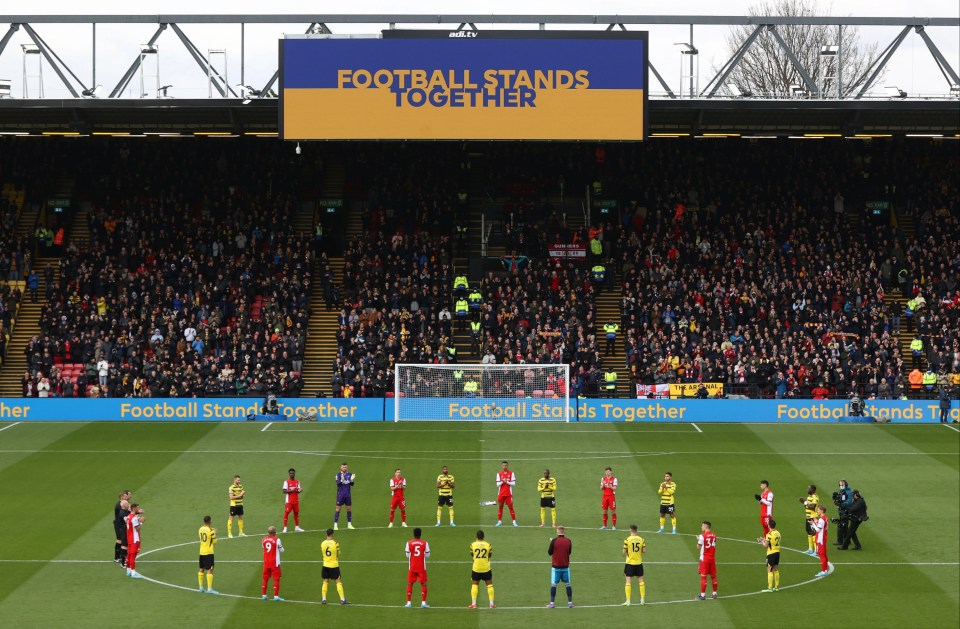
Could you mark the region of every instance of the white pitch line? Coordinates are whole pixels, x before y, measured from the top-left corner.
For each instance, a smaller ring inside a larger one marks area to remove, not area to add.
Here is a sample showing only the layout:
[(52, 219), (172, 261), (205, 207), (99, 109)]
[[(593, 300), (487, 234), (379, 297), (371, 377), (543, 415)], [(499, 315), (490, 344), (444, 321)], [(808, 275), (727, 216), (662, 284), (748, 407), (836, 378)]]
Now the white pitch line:
[(691, 423), (692, 426), (696, 429), (698, 433), (702, 433), (703, 431), (698, 427), (696, 423)]
[[(285, 454), (307, 453), (318, 455), (350, 455), (359, 452), (367, 452), (387, 454), (404, 451), (390, 450), (360, 451), (342, 450), (324, 450), (294, 451), (287, 449), (257, 450), (132, 450), (104, 450), (100, 449), (78, 450), (0, 449), (0, 453), (32, 454), (41, 452), (46, 455), (55, 454), (193, 454)], [(805, 452), (775, 452), (764, 450), (755, 451), (668, 451), (603, 452), (612, 456), (710, 455), (715, 456), (727, 455), (738, 456), (759, 456), (768, 457), (773, 454), (783, 456), (960, 456), (959, 451), (922, 452), (853, 452), (831, 451)], [(435, 451), (411, 451), (425, 454), (446, 455), (450, 454), (449, 450)], [(501, 454), (507, 454), (511, 451), (497, 451)]]
[[(935, 567), (953, 567), (960, 566), (960, 562), (830, 562), (837, 566), (912, 566)], [(117, 563), (111, 560), (55, 559), (0, 559), (0, 563), (19, 564), (110, 564)], [(407, 564), (407, 560), (351, 560), (347, 564)], [(645, 565), (667, 565), (690, 566), (698, 565), (698, 561), (644, 561)], [(143, 559), (141, 563), (158, 564), (196, 564), (196, 559), (172, 560), (157, 560)], [(530, 561), (508, 560), (497, 562), (497, 565), (547, 565), (545, 561)], [(623, 561), (577, 561), (575, 565), (621, 565)], [(751, 562), (717, 562), (722, 566), (753, 566), (764, 565), (762, 560)], [(241, 564), (260, 564), (262, 560), (221, 560), (216, 563)], [(470, 561), (431, 560), (431, 564), (448, 565), (466, 565)], [(322, 564), (324, 560), (284, 560), (284, 564)], [(781, 565), (816, 565), (815, 560), (805, 562), (781, 562)]]
[(268, 422), (261, 430), (260, 432), (265, 432), (271, 426), (273, 422)]
[(18, 425), (22, 423), (23, 422), (15, 422), (11, 424), (2, 428), (0, 428), (0, 432), (4, 431), (8, 429)]
[(960, 432), (960, 429), (957, 428), (947, 423), (945, 423), (941, 425), (943, 425), (948, 428), (957, 432)]

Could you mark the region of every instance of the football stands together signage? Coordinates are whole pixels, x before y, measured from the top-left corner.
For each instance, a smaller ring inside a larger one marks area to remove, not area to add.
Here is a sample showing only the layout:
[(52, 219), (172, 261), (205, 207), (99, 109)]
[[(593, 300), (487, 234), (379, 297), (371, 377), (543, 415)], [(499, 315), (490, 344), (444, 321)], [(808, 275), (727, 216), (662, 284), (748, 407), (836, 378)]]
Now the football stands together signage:
[[(281, 414), (277, 417), (259, 416), (261, 401), (248, 399), (124, 399), (0, 398), (0, 422), (21, 421), (244, 421), (250, 416), (269, 421), (295, 420), (306, 414), (320, 422), (343, 421), (394, 421), (394, 400), (379, 398), (344, 399), (322, 398), (292, 398), (278, 400)], [(570, 421), (644, 423), (654, 422), (803, 423), (831, 423), (849, 419), (849, 406), (842, 400), (773, 400), (571, 399)], [(455, 421), (556, 421), (564, 419), (563, 401), (558, 399), (511, 399), (431, 398), (416, 400), (418, 418), (426, 420)], [(938, 400), (866, 400), (864, 413), (870, 419), (900, 423), (937, 423), (939, 416)], [(960, 409), (952, 408), (950, 420), (960, 419)]]
[(378, 37), (288, 36), (280, 42), (280, 134), (285, 140), (333, 139), (640, 140), (645, 138), (647, 91), (647, 41), (645, 32), (523, 31), (417, 31), (391, 30)]

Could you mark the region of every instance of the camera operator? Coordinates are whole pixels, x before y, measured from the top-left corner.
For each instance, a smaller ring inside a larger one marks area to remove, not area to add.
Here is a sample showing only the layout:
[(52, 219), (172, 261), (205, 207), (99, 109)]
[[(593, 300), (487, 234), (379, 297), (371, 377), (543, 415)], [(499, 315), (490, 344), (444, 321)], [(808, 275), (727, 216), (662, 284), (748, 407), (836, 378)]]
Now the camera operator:
[(848, 550), (851, 539), (854, 543), (854, 550), (861, 550), (862, 548), (856, 533), (861, 523), (868, 520), (867, 510), (867, 506), (865, 501), (858, 490), (853, 490), (852, 494), (853, 500), (848, 512), (849, 527), (840, 549), (841, 550)]
[(264, 400), (261, 410), (263, 415), (279, 415), (280, 412), (278, 402), (276, 396), (272, 393), (268, 393)]
[(846, 480), (839, 480), (839, 491), (833, 492), (832, 497), (834, 503), (838, 509), (838, 517), (836, 522), (838, 526), (837, 533), (837, 540), (834, 545), (841, 545), (847, 534), (849, 509), (853, 502), (852, 492)]
[(855, 417), (864, 417), (865, 405), (862, 399), (855, 391), (851, 396), (849, 406), (850, 411), (850, 416)]

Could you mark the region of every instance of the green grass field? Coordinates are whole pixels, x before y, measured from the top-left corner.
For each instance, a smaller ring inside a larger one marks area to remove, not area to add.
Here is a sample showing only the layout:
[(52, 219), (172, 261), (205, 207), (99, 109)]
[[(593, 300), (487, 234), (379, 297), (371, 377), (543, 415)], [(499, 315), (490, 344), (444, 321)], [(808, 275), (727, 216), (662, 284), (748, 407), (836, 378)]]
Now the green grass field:
[[(0, 516), (5, 538), (0, 555), (0, 616), (7, 627), (199, 626), (222, 627), (301, 626), (305, 622), (354, 627), (418, 627), (623, 626), (629, 622), (681, 627), (806, 627), (819, 624), (849, 627), (957, 627), (960, 610), (960, 433), (944, 426), (852, 425), (700, 425), (600, 424), (272, 424), (232, 423), (218, 424), (0, 423)], [(799, 553), (807, 547), (799, 498), (813, 482), (826, 502), (842, 477), (867, 498), (871, 519), (860, 528), (863, 552), (830, 550), (834, 573), (816, 580), (817, 559)], [(357, 473), (354, 501), (356, 531), (339, 530), (346, 595), (353, 607), (320, 606), (320, 543), (333, 518), (334, 475), (343, 460)], [(429, 610), (404, 609), (406, 568), (403, 548), (410, 529), (387, 529), (390, 477), (397, 466), (406, 475), (409, 525), (421, 525), (431, 546)], [(558, 480), (558, 515), (574, 544), (572, 571), (576, 609), (567, 609), (561, 592), (556, 610), (543, 609), (549, 598), (548, 528), (540, 529), (536, 480), (547, 466)], [(282, 603), (260, 601), (261, 534), (282, 520), (281, 485), (292, 465), (303, 483), (301, 524), (309, 532), (284, 535)], [(139, 569), (148, 579), (130, 580), (112, 560), (112, 506), (124, 487), (147, 509)], [(762, 478), (770, 479), (784, 545), (780, 593), (760, 594), (766, 582), (755, 493)], [(638, 524), (646, 541), (647, 606), (624, 608), (621, 545), (630, 523)], [(480, 526), (493, 546), (497, 610), (488, 610), (482, 586), (479, 610), (468, 610), (470, 582), (467, 548)], [(695, 537), (702, 519), (711, 519), (718, 537), (719, 601), (694, 602), (699, 589)], [(196, 593), (197, 531), (205, 514), (213, 515), (218, 536), (215, 596)], [(517, 475), (516, 499), (520, 528), (494, 528), (497, 508), (478, 504), (495, 496), (494, 474), (505, 457)], [(658, 511), (656, 488), (666, 470), (675, 474), (680, 535), (656, 535)], [(599, 531), (599, 478), (608, 464), (619, 478), (619, 531)], [(247, 489), (246, 538), (226, 539), (227, 485), (239, 472)], [(435, 528), (437, 474), (444, 463), (456, 477), (456, 528)]]

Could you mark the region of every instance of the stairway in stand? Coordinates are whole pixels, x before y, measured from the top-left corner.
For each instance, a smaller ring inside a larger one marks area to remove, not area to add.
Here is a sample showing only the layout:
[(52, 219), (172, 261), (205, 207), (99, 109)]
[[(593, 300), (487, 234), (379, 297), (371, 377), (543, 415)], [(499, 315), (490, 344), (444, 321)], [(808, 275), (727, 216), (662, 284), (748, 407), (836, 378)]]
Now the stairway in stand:
[[(301, 396), (311, 397), (322, 391), (331, 397), (330, 382), (332, 374), (332, 365), (338, 350), (336, 335), (339, 309), (327, 310), (323, 297), (323, 277), (319, 262), (315, 260), (312, 274), (314, 286), (310, 304), (311, 313), (305, 350), (303, 370), (304, 389)], [(321, 192), (324, 198), (342, 198), (345, 178), (345, 168), (341, 162), (327, 161)], [(314, 214), (313, 203), (308, 203), (302, 208), (294, 223), (298, 230), (305, 230), (312, 234), (314, 227)], [(347, 226), (343, 237), (346, 241), (361, 234), (362, 222), (360, 211), (348, 213)], [(330, 257), (328, 259), (336, 284), (342, 284), (344, 261), (342, 257)], [(332, 238), (341, 236), (336, 234), (328, 234)]]
[[(595, 308), (597, 336), (597, 346), (603, 357), (604, 370), (614, 369), (618, 375), (616, 394), (618, 398), (631, 398), (636, 397), (634, 392), (630, 392), (630, 383), (629, 372), (625, 369), (624, 330), (618, 331), (615, 349), (610, 355), (606, 355), (606, 338), (602, 326), (611, 321), (620, 326), (621, 321), (622, 284), (618, 273), (612, 286), (609, 281), (595, 301)], [(603, 391), (603, 381), (600, 387)], [(607, 271), (612, 272), (612, 268)]]
[[(912, 356), (910, 348), (910, 344), (913, 339), (913, 334), (907, 331), (906, 317), (901, 317), (901, 331), (899, 335), (899, 342), (901, 353), (907, 374), (912, 370)], [(896, 216), (898, 227), (903, 232), (907, 245), (915, 238), (916, 230), (913, 216), (898, 212)], [(897, 289), (891, 289), (889, 293), (885, 293), (885, 304), (895, 301), (901, 302), (901, 310), (905, 312), (907, 302), (911, 297), (907, 294), (902, 293)], [(921, 361), (921, 369), (925, 369), (926, 361), (924, 357)]]

